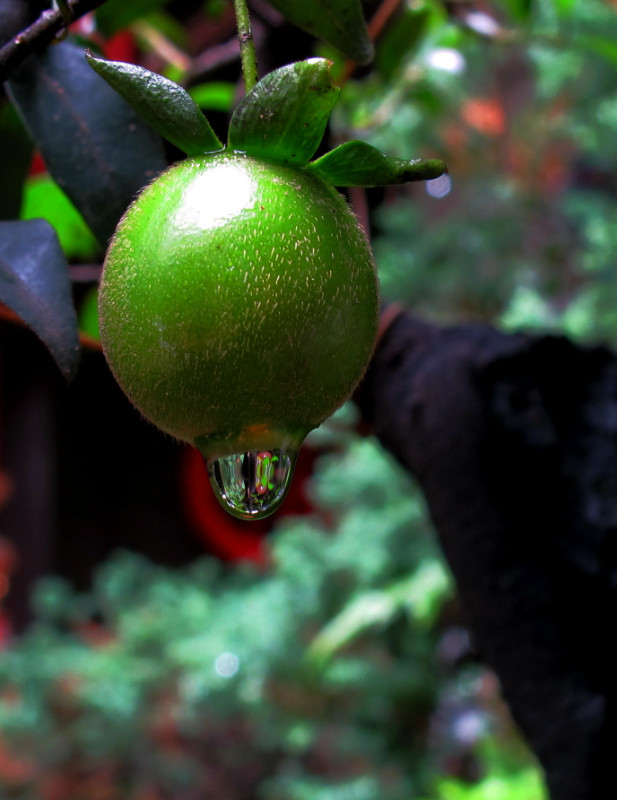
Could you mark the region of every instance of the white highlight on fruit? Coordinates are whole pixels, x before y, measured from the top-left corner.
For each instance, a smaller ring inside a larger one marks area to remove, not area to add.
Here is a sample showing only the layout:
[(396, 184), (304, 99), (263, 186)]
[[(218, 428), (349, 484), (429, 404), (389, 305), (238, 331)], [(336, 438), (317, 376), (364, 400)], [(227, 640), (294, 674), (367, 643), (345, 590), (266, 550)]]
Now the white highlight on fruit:
[(219, 227), (231, 219), (237, 219), (244, 209), (249, 210), (255, 205), (256, 186), (244, 166), (222, 162), (217, 167), (195, 177), (185, 189), (179, 211), (174, 216), (172, 225), (184, 228), (210, 229)]

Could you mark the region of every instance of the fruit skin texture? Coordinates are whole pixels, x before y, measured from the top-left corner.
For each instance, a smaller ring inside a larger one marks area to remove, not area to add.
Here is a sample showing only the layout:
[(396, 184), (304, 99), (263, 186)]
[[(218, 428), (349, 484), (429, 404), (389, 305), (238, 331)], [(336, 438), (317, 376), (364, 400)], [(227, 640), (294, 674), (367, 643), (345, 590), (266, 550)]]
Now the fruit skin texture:
[(365, 235), (343, 197), (335, 188), (304, 170), (262, 162), (239, 153), (227, 152), (182, 161), (162, 174), (140, 194), (121, 220), (107, 253), (99, 294), (101, 337), (105, 355), (120, 386), (144, 416), (170, 435), (198, 446), (207, 459), (244, 451), (300, 444), (305, 435), (336, 410), (347, 399), (362, 376), (372, 353), (378, 318), (377, 280), (372, 254)]

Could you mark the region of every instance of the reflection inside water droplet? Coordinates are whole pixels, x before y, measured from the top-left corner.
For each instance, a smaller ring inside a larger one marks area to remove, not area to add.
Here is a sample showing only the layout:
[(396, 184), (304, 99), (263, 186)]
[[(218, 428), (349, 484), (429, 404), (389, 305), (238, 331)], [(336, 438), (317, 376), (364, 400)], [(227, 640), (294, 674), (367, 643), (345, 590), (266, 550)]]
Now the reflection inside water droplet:
[(229, 513), (239, 518), (253, 520), (265, 518), (274, 512), (283, 502), (290, 485), (297, 456), (297, 450), (279, 448), (268, 450), (248, 452), (207, 460), (207, 467), (211, 485), (218, 500)]

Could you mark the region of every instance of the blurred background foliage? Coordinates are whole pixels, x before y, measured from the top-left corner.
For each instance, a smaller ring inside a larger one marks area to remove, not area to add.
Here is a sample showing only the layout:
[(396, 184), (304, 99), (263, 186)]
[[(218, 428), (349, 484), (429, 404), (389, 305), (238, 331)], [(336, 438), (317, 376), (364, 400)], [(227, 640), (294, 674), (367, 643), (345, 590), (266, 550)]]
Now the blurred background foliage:
[(357, 135), (388, 152), (402, 156), (409, 153), (440, 154), (450, 166), (450, 180), (441, 179), (433, 185), (387, 191), (374, 218), (374, 243), (385, 299), (403, 301), (417, 312), (449, 323), (463, 319), (490, 321), (511, 329), (552, 329), (580, 339), (614, 339), (616, 290), (613, 273), (617, 245), (615, 180), (617, 113), (614, 90), (617, 49), (616, 5), (605, 0), (441, 4), (429, 1), (409, 4), (399, 23), (384, 36), (377, 57), (377, 69), (364, 80), (347, 83), (335, 115), (337, 136)]
[[(21, 637), (13, 637), (6, 619), (0, 656), (0, 799), (187, 800), (209, 797), (228, 800), (546, 800), (540, 773), (508, 717), (495, 677), (478, 662), (416, 486), (371, 437), (362, 436), (351, 405), (312, 435), (308, 448), (314, 455), (304, 512), (276, 519), (267, 539), (231, 559), (205, 555), (176, 570), (136, 552), (118, 552), (98, 569), (92, 585), (84, 592), (57, 576), (38, 583), (32, 599), (35, 620)], [(294, 46), (331, 58), (344, 85), (329, 134), (334, 143), (359, 137), (398, 157), (443, 157), (451, 175), (430, 183), (372, 190), (351, 199), (371, 231), (385, 300), (402, 302), (419, 315), (444, 323), (486, 321), (506, 329), (561, 332), (580, 340), (615, 341), (617, 288), (613, 273), (617, 242), (617, 95), (617, 4), (608, 0), (404, 0), (365, 4), (376, 40), (376, 63), (352, 74), (346, 61), (328, 46), (295, 33)], [(109, 58), (138, 61), (184, 84), (217, 126), (223, 123), (237, 98), (238, 63), (226, 55), (230, 5), (223, 0), (192, 4), (189, 15), (181, 3), (111, 1), (79, 23), (74, 34), (98, 45)], [(21, 218), (45, 217), (54, 225), (70, 263), (84, 266), (101, 259), (95, 241), (83, 221), (34, 155), (23, 189)], [(95, 288), (79, 291), (81, 328), (96, 338)], [(281, 24), (260, 2), (253, 3), (258, 27)], [(15, 121), (5, 106), (0, 121), (2, 136), (14, 136)], [(13, 559), (7, 547), (0, 548), (0, 569), (10, 575)], [(207, 56), (217, 46), (219, 68), (207, 67)]]
[(139, 554), (122, 552), (99, 569), (91, 592), (78, 594), (63, 580), (51, 577), (39, 583), (33, 597), (36, 621), (22, 637), (0, 655), (0, 771), (8, 797), (216, 798), (407, 800), (414, 798), (541, 800), (541, 779), (503, 709), (496, 679), (474, 660), (469, 640), (456, 609), (452, 581), (440, 557), (421, 500), (410, 479), (372, 439), (360, 439), (353, 433), (353, 410), (347, 407), (316, 435), (333, 450), (319, 459), (310, 486), (315, 513), (279, 522), (268, 540), (266, 565), (228, 564), (206, 557), (177, 572), (155, 565)]

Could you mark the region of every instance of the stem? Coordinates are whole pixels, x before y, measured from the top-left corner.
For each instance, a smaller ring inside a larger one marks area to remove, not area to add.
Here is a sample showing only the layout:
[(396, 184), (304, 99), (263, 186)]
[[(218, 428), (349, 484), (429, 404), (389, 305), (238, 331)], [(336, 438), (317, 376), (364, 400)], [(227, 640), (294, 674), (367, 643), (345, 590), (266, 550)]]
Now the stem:
[(256, 56), (251, 27), (249, 14), (246, 0), (234, 0), (234, 7), (236, 18), (238, 33), (238, 37), (240, 44), (242, 69), (245, 87), (245, 92), (249, 92), (258, 81)]

